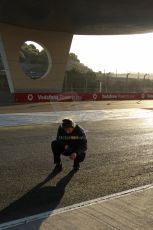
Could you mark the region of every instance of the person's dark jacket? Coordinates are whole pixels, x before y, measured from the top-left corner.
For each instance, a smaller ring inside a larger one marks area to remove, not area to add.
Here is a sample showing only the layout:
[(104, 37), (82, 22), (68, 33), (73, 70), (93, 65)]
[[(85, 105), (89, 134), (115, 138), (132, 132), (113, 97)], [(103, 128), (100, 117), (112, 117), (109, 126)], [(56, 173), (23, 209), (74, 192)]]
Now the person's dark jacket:
[(87, 139), (84, 130), (78, 125), (75, 126), (73, 132), (70, 134), (66, 133), (66, 132), (60, 125), (58, 129), (57, 136), (56, 140), (60, 142), (64, 145), (68, 145), (69, 147), (69, 149), (65, 151), (75, 152), (79, 155), (87, 150)]

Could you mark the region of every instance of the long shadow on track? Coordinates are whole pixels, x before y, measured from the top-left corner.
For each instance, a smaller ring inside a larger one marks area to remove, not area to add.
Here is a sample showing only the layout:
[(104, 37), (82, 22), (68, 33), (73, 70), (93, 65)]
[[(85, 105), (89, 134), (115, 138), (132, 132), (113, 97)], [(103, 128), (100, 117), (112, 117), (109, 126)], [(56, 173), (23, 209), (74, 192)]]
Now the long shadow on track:
[(72, 178), (76, 171), (72, 170), (69, 173), (61, 179), (56, 185), (57, 186), (44, 186), (45, 184), (54, 178), (57, 174), (58, 173), (51, 172), (45, 180), (40, 183), (27, 193), (19, 199), (13, 203), (11, 204), (0, 212), (0, 217), (1, 223), (14, 220), (17, 219), (26, 217), (40, 213), (53, 210), (57, 207), (65, 193), (65, 188)]

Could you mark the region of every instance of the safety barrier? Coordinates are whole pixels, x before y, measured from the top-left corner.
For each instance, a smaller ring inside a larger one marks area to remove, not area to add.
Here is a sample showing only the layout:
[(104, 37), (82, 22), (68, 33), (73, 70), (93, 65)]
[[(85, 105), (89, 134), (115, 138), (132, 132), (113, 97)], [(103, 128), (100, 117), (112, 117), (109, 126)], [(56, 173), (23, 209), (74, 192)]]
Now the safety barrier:
[(146, 99), (153, 99), (153, 93), (15, 93), (14, 96), (14, 101), (17, 102), (21, 103), (22, 102), (39, 102), (58, 101), (60, 102), (65, 101), (89, 101), (94, 100), (92, 101), (109, 100), (136, 100), (141, 99), (139, 100)]

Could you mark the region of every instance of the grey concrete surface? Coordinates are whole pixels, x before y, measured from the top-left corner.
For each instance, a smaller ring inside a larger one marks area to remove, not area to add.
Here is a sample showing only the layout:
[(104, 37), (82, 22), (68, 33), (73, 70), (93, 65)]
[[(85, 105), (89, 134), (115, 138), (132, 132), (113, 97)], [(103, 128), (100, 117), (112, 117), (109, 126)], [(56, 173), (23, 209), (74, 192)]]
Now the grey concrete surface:
[(8, 24), (20, 26), (26, 28), (30, 28), (44, 31), (45, 30), (57, 31), (61, 32), (62, 31), (75, 34), (88, 34), (99, 35), (97, 34), (106, 35), (140, 33), (152, 32), (152, 20), (153, 22), (152, 10), (153, 6), (152, 1), (147, 0), (131, 1), (127, 1), (123, 2), (119, 0), (114, 1), (110, 0), (109, 2), (104, 0), (99, 1), (87, 0), (78, 0), (77, 2), (70, 0), (60, 2), (51, 0), (28, 1), (22, 0), (23, 1), (15, 0), (13, 1), (3, 0), (0, 5), (0, 21)]
[[(42, 222), (39, 229), (41, 230), (54, 229), (68, 230), (75, 229), (81, 230), (85, 229), (106, 230), (106, 229), (111, 230), (115, 229), (126, 230), (152, 230), (153, 226), (153, 188), (142, 192), (133, 194), (94, 205), (82, 208), (76, 210), (51, 217)], [(30, 224), (28, 228), (30, 230)]]
[(48, 230), (52, 229), (57, 230), (73, 230), (71, 229), (80, 230), (88, 230), (92, 229), (99, 230), (111, 230), (115, 229), (122, 230), (152, 230), (153, 224), (153, 185), (149, 188), (148, 188), (129, 193), (129, 194), (117, 196), (112, 198), (109, 198), (100, 202), (82, 207), (69, 211), (62, 212), (55, 215), (50, 215), (47, 219), (42, 219), (27, 223), (21, 224), (15, 227), (7, 228), (10, 230)]

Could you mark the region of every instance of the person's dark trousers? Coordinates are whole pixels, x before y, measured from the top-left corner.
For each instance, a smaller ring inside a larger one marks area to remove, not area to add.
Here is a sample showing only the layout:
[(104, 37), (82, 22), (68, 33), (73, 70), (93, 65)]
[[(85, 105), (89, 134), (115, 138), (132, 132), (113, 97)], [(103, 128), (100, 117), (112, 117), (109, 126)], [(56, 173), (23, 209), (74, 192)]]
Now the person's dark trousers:
[[(64, 145), (64, 144), (56, 140), (54, 140), (53, 142), (52, 140), (51, 146), (54, 158), (54, 163), (56, 164), (60, 164), (61, 162), (61, 154), (66, 156), (70, 156), (73, 151), (71, 152), (65, 152)], [(82, 154), (77, 155), (76, 159), (74, 161), (74, 165), (77, 165), (85, 159), (85, 152), (80, 153)]]
[(84, 161), (85, 157), (85, 152), (83, 152), (78, 155), (77, 156), (75, 160), (74, 161), (74, 167), (80, 166), (79, 165), (79, 163)]
[(61, 155), (64, 151), (64, 144), (56, 140), (54, 140), (53, 142), (52, 140), (51, 146), (54, 158), (54, 164), (60, 164), (61, 160)]

